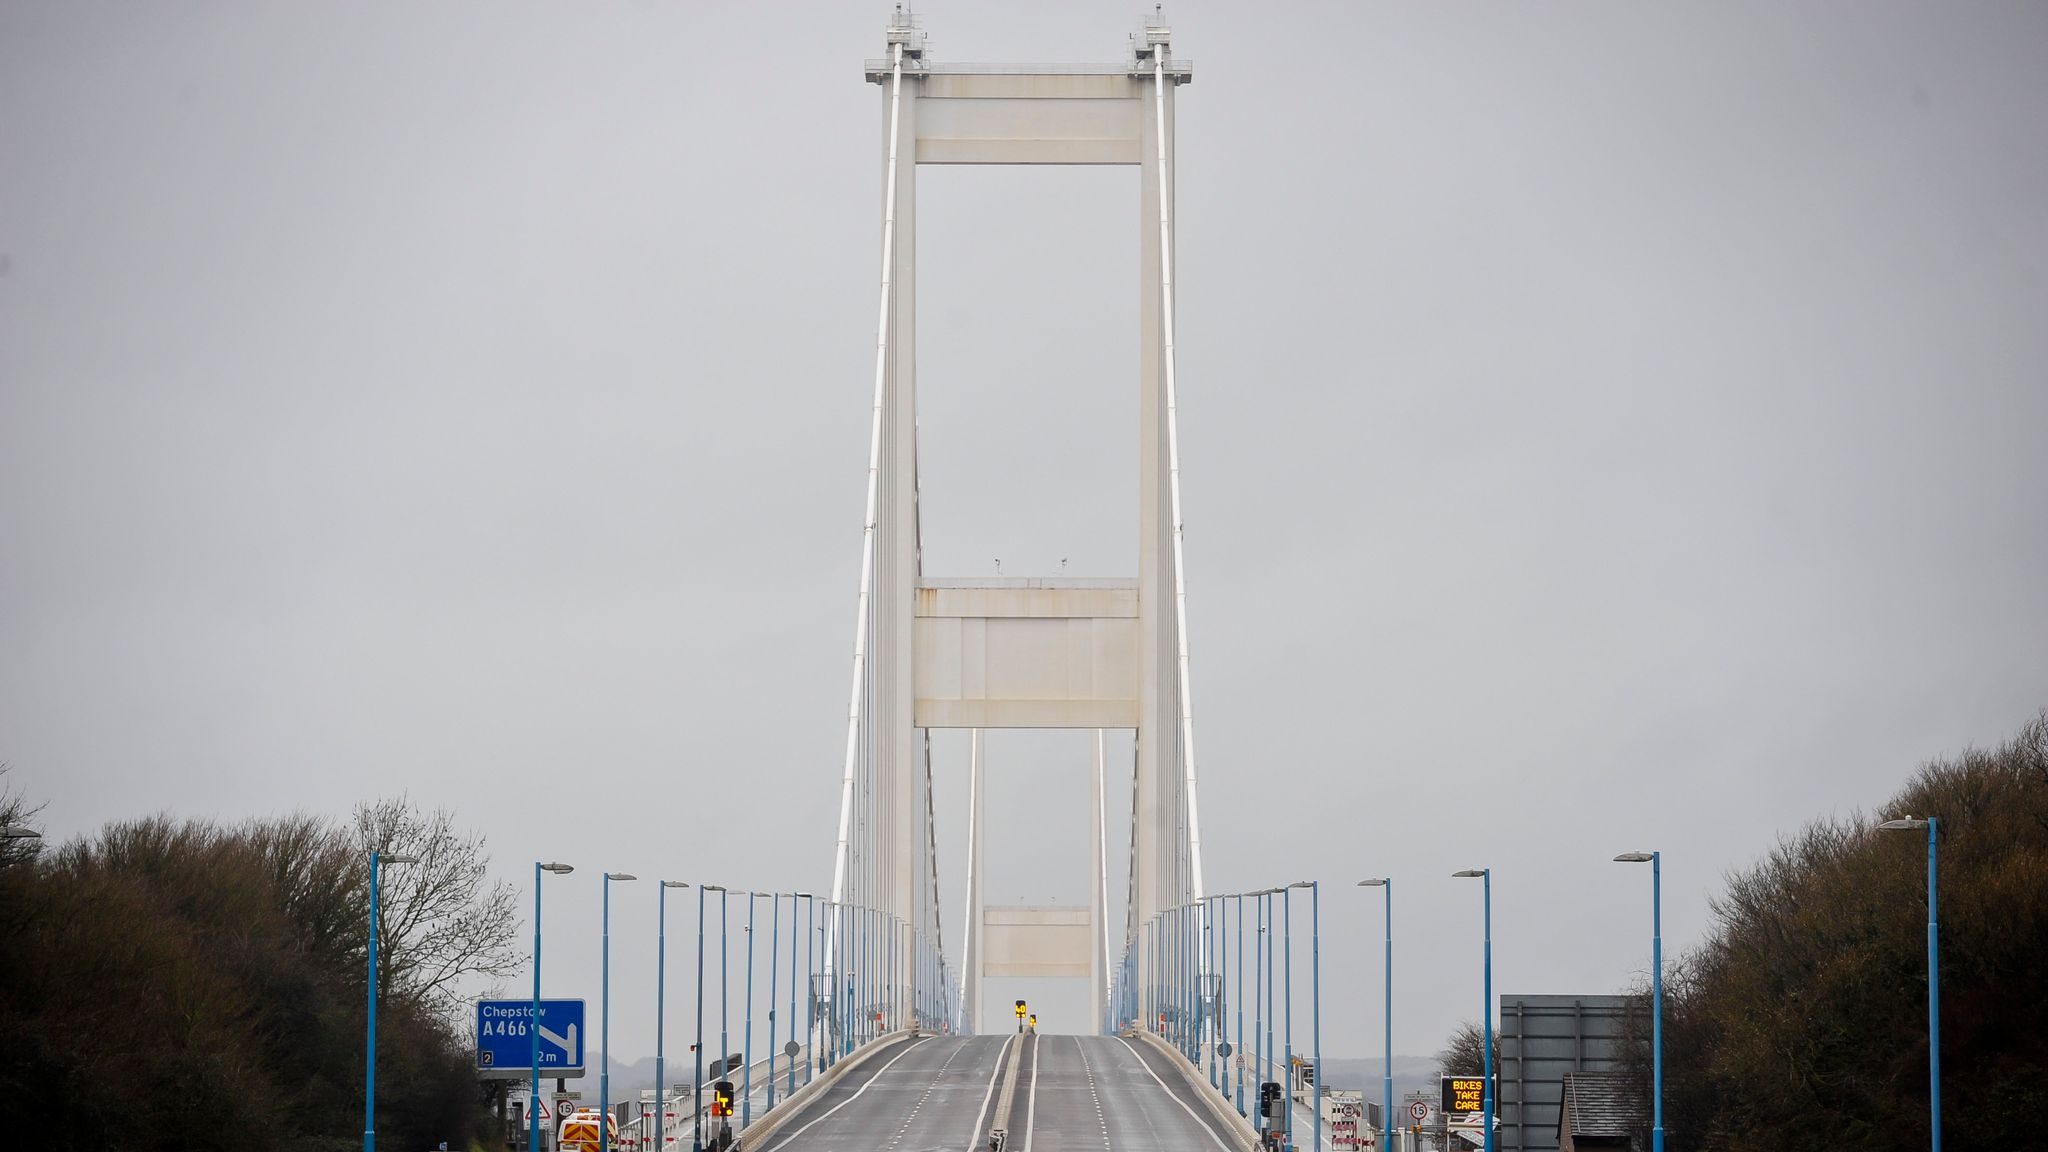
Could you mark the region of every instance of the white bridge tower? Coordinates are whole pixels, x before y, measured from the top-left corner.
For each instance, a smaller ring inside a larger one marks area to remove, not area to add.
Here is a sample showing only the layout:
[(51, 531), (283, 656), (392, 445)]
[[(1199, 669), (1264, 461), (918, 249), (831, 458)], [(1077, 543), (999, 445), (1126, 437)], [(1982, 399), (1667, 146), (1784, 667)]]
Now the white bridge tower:
[[(883, 95), (883, 231), (866, 524), (833, 897), (937, 932), (937, 871), (932, 859), (929, 729), (974, 729), (967, 941), (959, 1005), (969, 1027), (996, 1025), (980, 1012), (983, 975), (1086, 975), (1104, 1012), (1113, 958), (1105, 916), (1101, 729), (1135, 731), (1130, 887), (1119, 953), (1144, 947), (1133, 926), (1203, 894), (1186, 630), (1176, 411), (1172, 219), (1174, 92), (1193, 78), (1191, 66), (1172, 57), (1169, 30), (1154, 20), (1135, 36), (1123, 64), (1060, 66), (947, 65), (926, 58), (921, 34), (900, 8), (888, 31), (888, 56), (865, 66)], [(916, 217), (918, 168), (930, 164), (1130, 165), (1139, 169), (1134, 254), (1138, 262), (1138, 571), (1128, 578), (950, 578), (925, 574), (921, 562), (916, 427)], [(1086, 923), (1074, 909), (985, 909), (981, 902), (982, 728), (1096, 729), (1092, 893)], [(918, 981), (931, 978), (912, 956), (892, 959), (889, 980), (913, 1003)]]

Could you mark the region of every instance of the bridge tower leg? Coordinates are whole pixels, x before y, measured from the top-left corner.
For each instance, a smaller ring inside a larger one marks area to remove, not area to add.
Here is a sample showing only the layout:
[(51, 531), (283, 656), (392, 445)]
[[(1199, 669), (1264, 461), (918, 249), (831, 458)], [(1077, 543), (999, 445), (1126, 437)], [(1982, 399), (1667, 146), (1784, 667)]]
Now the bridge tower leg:
[[(836, 899), (857, 883), (866, 904), (913, 924), (934, 905), (919, 888), (931, 882), (922, 825), (931, 774), (919, 728), (1122, 728), (1136, 731), (1129, 927), (1196, 897), (1201, 886), (1182, 637), (1172, 402), (1172, 231), (1174, 91), (1192, 79), (1192, 67), (1171, 59), (1167, 29), (1154, 22), (1139, 33), (1127, 64), (1058, 69), (939, 65), (925, 58), (921, 36), (901, 12), (889, 30), (889, 57), (868, 63), (868, 79), (883, 86), (885, 243), (877, 340), (873, 496), (865, 630), (854, 695), (859, 739), (849, 738), (848, 780), (858, 764), (873, 795), (855, 869), (843, 838)], [(1112, 164), (1138, 168), (1137, 255), (1139, 259), (1138, 573), (1133, 579), (933, 580), (921, 568), (916, 447), (916, 175), (920, 164)], [(974, 960), (962, 968), (963, 1013), (985, 1028), (979, 984), (989, 951), (977, 887), (969, 895)], [(885, 978), (907, 1003), (914, 976), (906, 963)], [(1110, 959), (1090, 946), (1089, 972), (1100, 988)], [(1096, 935), (1107, 916), (1099, 880), (1090, 896)], [(1127, 930), (1126, 948), (1144, 949), (1143, 933)], [(849, 784), (843, 804), (862, 802), (860, 790)], [(1136, 971), (1151, 969), (1141, 951)]]

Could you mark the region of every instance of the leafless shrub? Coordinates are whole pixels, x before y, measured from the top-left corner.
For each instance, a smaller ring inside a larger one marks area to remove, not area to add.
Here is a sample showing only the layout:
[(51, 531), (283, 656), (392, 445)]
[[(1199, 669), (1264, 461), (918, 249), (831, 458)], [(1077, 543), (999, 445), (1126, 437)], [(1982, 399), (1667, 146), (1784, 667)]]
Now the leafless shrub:
[[(1711, 904), (1716, 928), (1705, 943), (1666, 970), (1666, 1137), (1673, 1152), (1709, 1148), (1736, 1151), (1828, 1146), (1905, 1152), (1928, 1144), (1925, 839), (1874, 827), (1883, 818), (1911, 814), (1939, 819), (1944, 1129), (1953, 1147), (2034, 1147), (2048, 1103), (2048, 842), (2048, 712), (2001, 749), (1966, 753), (1922, 768), (1877, 816), (1816, 821), (1785, 839), (1755, 866), (1729, 876), (1725, 893)], [(1647, 1074), (1648, 1040), (1639, 1026), (1629, 1047), (1639, 1073)]]

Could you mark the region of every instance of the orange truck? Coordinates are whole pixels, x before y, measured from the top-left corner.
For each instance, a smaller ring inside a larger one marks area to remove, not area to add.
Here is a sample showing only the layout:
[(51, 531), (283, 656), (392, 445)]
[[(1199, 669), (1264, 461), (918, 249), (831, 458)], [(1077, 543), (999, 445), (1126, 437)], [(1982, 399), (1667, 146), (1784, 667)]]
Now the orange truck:
[[(615, 1148), (619, 1145), (616, 1121), (594, 1109), (580, 1109), (563, 1117), (560, 1122), (556, 1147), (558, 1152), (599, 1152), (602, 1140)], [(600, 1133), (601, 1124), (605, 1131), (604, 1137)]]

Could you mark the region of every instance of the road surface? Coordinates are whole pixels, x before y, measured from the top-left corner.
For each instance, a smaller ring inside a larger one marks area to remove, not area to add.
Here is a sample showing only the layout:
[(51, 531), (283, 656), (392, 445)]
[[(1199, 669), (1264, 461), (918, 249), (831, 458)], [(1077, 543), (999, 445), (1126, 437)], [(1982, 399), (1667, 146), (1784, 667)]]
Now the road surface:
[[(1008, 1152), (1232, 1152), (1202, 1104), (1184, 1087), (1169, 1058), (1116, 1037), (1036, 1035), (1022, 1038), (1014, 1048), (1021, 1063), (1010, 1123)], [(809, 1104), (761, 1152), (971, 1152), (986, 1149), (992, 1112), (1000, 1095), (999, 1062), (1008, 1036), (930, 1037), (881, 1055)]]

